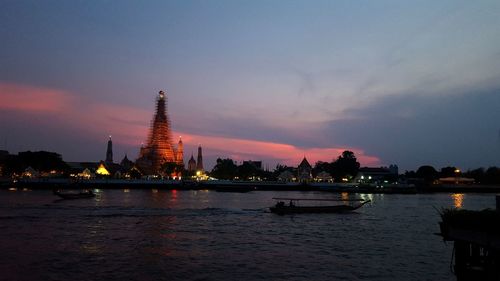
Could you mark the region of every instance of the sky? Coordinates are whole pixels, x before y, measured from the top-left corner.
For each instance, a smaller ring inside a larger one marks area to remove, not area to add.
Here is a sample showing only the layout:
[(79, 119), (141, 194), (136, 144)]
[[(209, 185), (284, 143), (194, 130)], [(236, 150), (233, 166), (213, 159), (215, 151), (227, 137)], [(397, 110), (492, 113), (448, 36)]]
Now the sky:
[(0, 0), (0, 148), (10, 152), (47, 150), (60, 153), (65, 161), (99, 161), (105, 158), (107, 139), (112, 135), (115, 161), (126, 155), (131, 159), (137, 159), (140, 144), (146, 141), (158, 91), (166, 91), (174, 138), (183, 137), (186, 162), (199, 144), (203, 147), (206, 168), (210, 169), (218, 158), (231, 158), (237, 161), (260, 160), (272, 170), (277, 163), (296, 166), (305, 155), (310, 162), (334, 160), (345, 150), (353, 151), (362, 165), (374, 167), (397, 164), (401, 170), (416, 170), (420, 165), (455, 166), (465, 170), (481, 167), (500, 166), (500, 1), (287, 1), (283, 0), (191, 1), (50, 1)]

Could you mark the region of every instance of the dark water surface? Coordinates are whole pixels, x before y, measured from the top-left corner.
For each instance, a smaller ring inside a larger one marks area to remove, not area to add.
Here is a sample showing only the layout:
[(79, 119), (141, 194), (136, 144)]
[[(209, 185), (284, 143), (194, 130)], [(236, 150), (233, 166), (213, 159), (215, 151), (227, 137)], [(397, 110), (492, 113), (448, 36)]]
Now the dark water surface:
[(304, 214), (289, 216), (278, 216), (265, 210), (273, 204), (272, 197), (331, 198), (341, 195), (312, 192), (275, 192), (257, 191), (249, 193), (221, 193), (210, 191), (103, 190), (95, 198), (76, 200), (57, 200), (50, 191), (14, 191), (0, 190), (0, 280), (455, 280), (450, 270), (452, 244), (446, 244), (437, 236), (439, 216), (435, 208), (459, 206), (470, 209), (495, 208), (494, 195), (465, 194), (375, 195), (353, 195), (352, 197), (370, 198), (373, 202), (351, 214)]

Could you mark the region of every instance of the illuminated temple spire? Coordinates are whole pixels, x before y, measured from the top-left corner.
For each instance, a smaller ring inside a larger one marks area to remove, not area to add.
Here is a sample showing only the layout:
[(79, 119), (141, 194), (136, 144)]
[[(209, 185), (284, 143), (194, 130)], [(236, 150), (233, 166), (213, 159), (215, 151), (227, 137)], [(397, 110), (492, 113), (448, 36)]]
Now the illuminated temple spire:
[(113, 163), (113, 157), (112, 144), (112, 140), (110, 135), (109, 138), (107, 145), (106, 159), (105, 162), (109, 164), (109, 163)]
[(165, 92), (160, 91), (156, 101), (156, 110), (150, 128), (147, 144), (143, 147), (141, 149), (139, 157), (137, 161), (138, 166), (147, 174), (158, 174), (162, 165), (167, 162), (174, 163), (176, 162), (176, 156), (177, 156), (172, 144), (171, 128), (167, 113), (167, 98)]
[(188, 171), (193, 173), (196, 172), (196, 159), (195, 161), (194, 157), (192, 153), (191, 157), (188, 162)]
[(179, 137), (179, 141), (177, 146), (176, 157), (176, 163), (184, 168), (183, 155), (183, 144), (182, 139), (183, 138)]
[(200, 144), (198, 148), (197, 163), (196, 170), (199, 171), (203, 172), (204, 170), (203, 163), (202, 148)]

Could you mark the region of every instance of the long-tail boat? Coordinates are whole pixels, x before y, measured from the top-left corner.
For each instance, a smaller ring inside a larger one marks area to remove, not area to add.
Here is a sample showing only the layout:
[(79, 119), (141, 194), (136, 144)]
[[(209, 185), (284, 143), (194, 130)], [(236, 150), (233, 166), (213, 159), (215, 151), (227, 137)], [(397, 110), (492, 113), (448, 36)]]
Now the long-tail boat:
[(53, 193), (63, 199), (75, 199), (88, 198), (92, 198), (96, 196), (95, 193), (90, 190), (84, 191), (77, 193), (63, 193), (58, 190), (54, 190)]
[[(272, 198), (278, 202), (272, 207), (270, 207), (270, 211), (279, 215), (301, 213), (342, 213), (351, 212), (360, 208), (364, 205), (370, 202), (370, 200), (356, 199), (311, 199), (289, 198)], [(326, 201), (330, 202), (335, 201), (340, 201), (344, 202), (355, 201), (360, 203), (351, 205), (347, 204), (331, 205), (323, 205), (313, 206), (309, 205), (305, 206), (299, 205), (301, 201)], [(284, 203), (289, 200), (288, 204)]]

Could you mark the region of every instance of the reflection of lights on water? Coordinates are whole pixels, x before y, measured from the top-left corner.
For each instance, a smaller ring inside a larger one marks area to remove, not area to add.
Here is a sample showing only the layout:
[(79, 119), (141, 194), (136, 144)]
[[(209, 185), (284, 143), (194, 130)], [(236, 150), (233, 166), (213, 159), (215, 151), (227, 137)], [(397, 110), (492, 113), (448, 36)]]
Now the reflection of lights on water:
[(176, 201), (177, 203), (177, 191), (176, 189), (172, 189), (171, 192), (170, 201), (175, 203)]
[(86, 245), (82, 245), (82, 250), (87, 253), (92, 253), (94, 254), (101, 253), (101, 249), (95, 244), (88, 244)]
[(93, 188), (93, 192), (97, 195), (95, 198), (95, 200), (99, 202), (102, 201), (102, 195), (103, 193), (101, 189), (95, 188), (94, 190)]
[(130, 189), (123, 189), (124, 194), (125, 193), (129, 193), (130, 191)]
[(12, 187), (7, 190), (11, 191), (17, 191), (17, 188)]
[(344, 200), (349, 200), (349, 194), (346, 192), (342, 192), (341, 195), (341, 199)]
[(366, 200), (364, 201), (368, 200), (372, 201), (373, 197), (373, 194), (360, 194), (361, 199)]
[(463, 204), (464, 194), (458, 193), (454, 194), (451, 195), (451, 196), (453, 199), (454, 203), (454, 207), (457, 208), (462, 208)]
[(152, 189), (152, 193), (158, 193), (158, 189)]
[(21, 189), (24, 191), (30, 191), (28, 190), (30, 189), (26, 188)]

